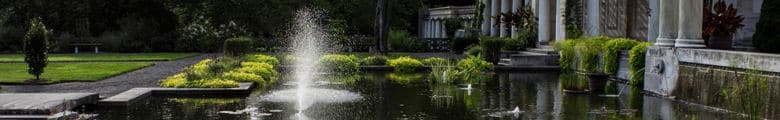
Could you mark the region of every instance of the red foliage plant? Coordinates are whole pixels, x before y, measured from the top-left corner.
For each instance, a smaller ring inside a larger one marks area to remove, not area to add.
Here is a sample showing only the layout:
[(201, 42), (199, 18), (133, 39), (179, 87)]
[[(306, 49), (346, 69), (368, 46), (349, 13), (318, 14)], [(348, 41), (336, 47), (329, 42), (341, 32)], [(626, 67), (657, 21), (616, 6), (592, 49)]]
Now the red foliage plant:
[(725, 2), (722, 0), (720, 0), (712, 6), (706, 5), (704, 9), (703, 20), (703, 26), (702, 37), (704, 40), (708, 40), (710, 36), (715, 35), (731, 35), (736, 32), (737, 29), (743, 27), (742, 21), (744, 20), (744, 17), (740, 15), (737, 15), (737, 10), (732, 4), (727, 7)]

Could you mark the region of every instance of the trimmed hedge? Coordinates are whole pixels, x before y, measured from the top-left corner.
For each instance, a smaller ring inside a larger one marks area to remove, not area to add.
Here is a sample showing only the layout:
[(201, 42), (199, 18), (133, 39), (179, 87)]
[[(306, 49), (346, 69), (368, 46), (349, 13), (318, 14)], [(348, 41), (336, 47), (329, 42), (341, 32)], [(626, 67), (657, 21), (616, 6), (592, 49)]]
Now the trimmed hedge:
[(629, 65), (629, 69), (631, 74), (631, 78), (630, 83), (633, 85), (639, 86), (643, 86), (644, 75), (645, 67), (646, 48), (653, 45), (653, 43), (645, 42), (643, 43), (637, 44), (637, 45), (632, 48), (631, 48), (630, 52)]
[(603, 57), (604, 65), (604, 72), (609, 74), (612, 75), (616, 74), (619, 66), (619, 57), (620, 51), (625, 50), (629, 50), (639, 43), (638, 41), (630, 39), (624, 38), (617, 38), (619, 39), (614, 39), (605, 43), (603, 48), (605, 53), (604, 53)]
[(498, 63), (500, 59), (501, 49), (505, 43), (505, 39), (504, 38), (494, 37), (490, 37), (484, 36), (486, 37), (480, 37), (480, 39), (479, 43), (482, 49), (481, 55), (483, 59), (494, 64)]
[(252, 51), (252, 47), (253, 47), (251, 38), (245, 37), (239, 37), (237, 38), (232, 38), (225, 40), (224, 45), (224, 49), (226, 54), (230, 56), (242, 56), (247, 53), (251, 51)]

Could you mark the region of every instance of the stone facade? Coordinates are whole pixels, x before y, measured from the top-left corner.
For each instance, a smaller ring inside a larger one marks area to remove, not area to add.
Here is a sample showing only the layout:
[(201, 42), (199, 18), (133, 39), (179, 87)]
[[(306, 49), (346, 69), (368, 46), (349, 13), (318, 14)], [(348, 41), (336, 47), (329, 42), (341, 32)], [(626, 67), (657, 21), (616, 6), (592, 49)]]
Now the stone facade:
[(427, 9), (420, 14), (422, 23), (418, 26), (420, 29), (419, 38), (428, 39), (430, 38), (437, 39), (447, 38), (449, 36), (446, 29), (445, 20), (453, 18), (458, 18), (462, 20), (464, 26), (471, 26), (471, 25), (475, 19), (474, 12), (475, 14), (475, 10), (474, 6), (450, 6), (446, 7), (434, 8)]

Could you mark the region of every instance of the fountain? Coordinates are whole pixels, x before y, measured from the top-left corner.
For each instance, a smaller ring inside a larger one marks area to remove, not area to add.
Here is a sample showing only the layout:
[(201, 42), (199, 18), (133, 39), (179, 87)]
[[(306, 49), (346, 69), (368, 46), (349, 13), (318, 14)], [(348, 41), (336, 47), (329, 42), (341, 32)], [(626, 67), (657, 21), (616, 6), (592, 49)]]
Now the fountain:
[(322, 73), (318, 62), (321, 55), (328, 50), (325, 48), (331, 48), (325, 42), (327, 39), (327, 33), (323, 32), (323, 28), (319, 25), (318, 21), (322, 15), (320, 11), (309, 9), (304, 9), (297, 12), (295, 24), (291, 31), (295, 31), (291, 37), (292, 41), (291, 47), (292, 53), (296, 58), (293, 64), (292, 76), (295, 81), (291, 81), (295, 87), (291, 89), (277, 91), (273, 91), (266, 95), (262, 96), (265, 101), (276, 102), (295, 102), (295, 109), (297, 113), (291, 117), (295, 119), (308, 119), (304, 111), (312, 105), (316, 103), (339, 103), (359, 100), (363, 97), (359, 94), (343, 90), (336, 90), (316, 87), (324, 84), (311, 84), (314, 83), (330, 83), (326, 81), (314, 81), (315, 78)]

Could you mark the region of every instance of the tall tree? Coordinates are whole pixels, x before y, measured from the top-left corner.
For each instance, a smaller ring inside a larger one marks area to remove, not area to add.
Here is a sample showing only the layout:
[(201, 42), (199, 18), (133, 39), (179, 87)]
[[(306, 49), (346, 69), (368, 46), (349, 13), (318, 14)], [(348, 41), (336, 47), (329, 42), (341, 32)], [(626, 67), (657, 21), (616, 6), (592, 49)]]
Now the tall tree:
[(40, 80), (40, 75), (44, 72), (43, 70), (47, 64), (47, 53), (48, 45), (47, 47), (48, 38), (46, 29), (45, 25), (41, 21), (41, 17), (30, 20), (30, 26), (24, 38), (25, 61), (28, 65), (28, 73), (34, 75), (36, 78), (36, 80)]
[(375, 31), (374, 29), (375, 35), (375, 40), (374, 53), (387, 54), (387, 38), (388, 34), (389, 24), (387, 20), (388, 2), (387, 0), (378, 0), (376, 4), (376, 10), (375, 27)]

